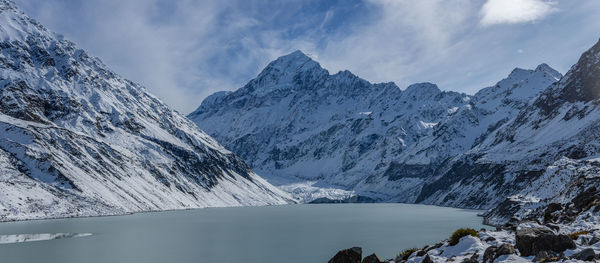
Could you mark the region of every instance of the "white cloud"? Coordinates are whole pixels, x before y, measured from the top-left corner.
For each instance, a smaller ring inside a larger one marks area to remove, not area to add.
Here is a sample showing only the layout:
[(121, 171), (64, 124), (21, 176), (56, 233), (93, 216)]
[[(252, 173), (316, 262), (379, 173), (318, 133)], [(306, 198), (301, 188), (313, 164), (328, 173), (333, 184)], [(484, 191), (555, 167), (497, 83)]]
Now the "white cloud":
[[(153, 93), (175, 108), (185, 113), (194, 110), (206, 96), (216, 91), (237, 89), (252, 78), (270, 61), (293, 50), (299, 49), (310, 55), (332, 71), (349, 69), (354, 73), (371, 81), (380, 82), (395, 81), (402, 87), (413, 81), (435, 81), (431, 78), (414, 78), (453, 54), (447, 49), (460, 41), (460, 36), (478, 22), (479, 5), (470, 0), (367, 0), (357, 8), (363, 8), (359, 23), (345, 23), (339, 32), (325, 32), (328, 25), (343, 15), (336, 7), (325, 11), (316, 24), (310, 12), (302, 11), (303, 2), (272, 5), (272, 1), (260, 0), (256, 1), (182, 0), (163, 7), (164, 0), (44, 1), (42, 9), (35, 0), (18, 0), (51, 28), (66, 32), (67, 36), (101, 58), (117, 72), (144, 85)], [(276, 21), (264, 15), (276, 17), (284, 10), (291, 17), (283, 21)], [(263, 5), (278, 11), (271, 13), (256, 13)], [(303, 28), (309, 28), (302, 33), (290, 36), (290, 32), (301, 32)], [(437, 69), (434, 74), (444, 73)], [(298, 19), (292, 15), (302, 15)]]
[(296, 41), (293, 46), (282, 37), (282, 31), (270, 28), (261, 28), (260, 22), (254, 19), (252, 11), (238, 6), (242, 1), (196, 0), (185, 0), (172, 2), (161, 0), (45, 1), (18, 0), (19, 4), (51, 29), (62, 33), (95, 56), (99, 57), (116, 72), (147, 87), (149, 91), (183, 113), (189, 113), (199, 106), (202, 100), (213, 92), (238, 88), (256, 74), (258, 70), (270, 60), (294, 49), (313, 50), (309, 39), (304, 42)]
[(433, 66), (453, 54), (448, 52), (450, 47), (461, 41), (460, 36), (471, 29), (473, 22), (477, 23), (477, 13), (479, 6), (468, 0), (422, 0), (418, 1), (406, 0), (367, 0), (369, 5), (379, 11), (372, 20), (352, 28), (349, 34), (329, 39), (327, 48), (320, 50), (319, 59), (325, 67), (334, 71), (348, 69), (354, 73), (371, 81), (378, 82), (395, 81), (400, 87), (404, 87), (414, 81), (434, 81), (430, 78), (415, 78), (415, 76), (430, 70)]
[[(532, 68), (543, 61), (566, 70), (577, 56), (597, 40), (600, 24), (596, 23), (600, 0), (580, 1), (576, 6), (565, 1), (513, 0), (354, 0), (355, 5), (349, 5), (344, 1), (323, 9), (305, 9), (317, 1), (221, 0), (114, 0), (92, 1), (68, 0), (15, 0), (44, 24), (63, 34), (102, 59), (117, 72), (144, 85), (154, 94), (183, 113), (191, 112), (212, 92), (239, 88), (252, 78), (270, 61), (293, 50), (299, 49), (311, 55), (333, 73), (346, 69), (365, 79), (375, 82), (394, 81), (401, 87), (417, 82), (427, 81), (439, 84), (441, 89), (472, 92), (494, 83), (504, 77), (515, 67)], [(538, 19), (558, 9), (562, 11), (556, 17), (530, 27), (492, 27), (480, 26), (511, 21), (529, 21)]]
[(510, 24), (528, 22), (539, 20), (556, 11), (557, 12), (556, 3), (552, 1), (542, 0), (488, 0), (483, 6), (481, 10), (481, 24), (487, 26), (497, 24)]

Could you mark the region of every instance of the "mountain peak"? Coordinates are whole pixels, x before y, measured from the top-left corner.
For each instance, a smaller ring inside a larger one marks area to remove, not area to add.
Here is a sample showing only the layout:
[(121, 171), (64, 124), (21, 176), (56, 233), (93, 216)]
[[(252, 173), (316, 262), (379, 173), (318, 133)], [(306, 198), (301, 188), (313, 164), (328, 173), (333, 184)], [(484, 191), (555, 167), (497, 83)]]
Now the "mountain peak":
[(296, 50), (286, 55), (285, 55), (278, 57), (282, 59), (293, 60), (312, 60), (311, 58), (300, 50)]
[(401, 93), (402, 96), (411, 100), (417, 99), (419, 100), (432, 98), (438, 95), (442, 92), (437, 85), (429, 82), (422, 83), (417, 83), (410, 85), (403, 91)]
[(424, 83), (417, 83), (409, 85), (405, 91), (405, 92), (410, 93), (440, 93), (441, 91), (436, 84), (431, 83), (427, 82), (422, 82)]
[(550, 66), (545, 63), (541, 63), (543, 64), (539, 64), (535, 69), (535, 71), (541, 71), (554, 70), (554, 69), (550, 67)]
[(532, 71), (532, 70), (525, 69), (517, 67), (518, 68), (514, 68), (508, 76), (507, 78), (510, 79), (523, 79), (527, 77)]
[[(269, 90), (282, 88), (291, 86), (295, 79), (299, 77), (305, 80), (314, 79), (327, 75), (330, 73), (321, 67), (319, 63), (313, 60), (301, 51), (297, 50), (287, 55), (282, 56), (273, 61), (268, 64), (253, 82), (259, 86), (257, 87), (270, 87)], [(260, 89), (265, 92), (268, 90)]]
[(591, 50), (595, 50), (596, 52), (600, 52), (600, 38), (594, 45), (591, 49)]
[(289, 54), (281, 56), (275, 60), (270, 63), (263, 71), (274, 70), (280, 72), (298, 72), (308, 70), (315, 68), (321, 68), (319, 64), (313, 60), (300, 50), (297, 50)]
[(511, 72), (507, 78), (507, 79), (518, 80), (523, 80), (531, 77), (532, 74), (539, 73), (545, 73), (557, 80), (561, 78), (562, 76), (563, 75), (545, 63), (543, 63), (539, 65), (533, 70), (520, 68), (518, 67), (514, 69)]
[(562, 76), (560, 73), (543, 62), (533, 70), (529, 69), (515, 68), (507, 77), (498, 82), (494, 85), (480, 90), (474, 96), (475, 100), (490, 107), (495, 107), (504, 103), (511, 102), (520, 107), (538, 95), (553, 83), (559, 80)]
[(559, 79), (562, 77), (562, 74), (556, 70), (545, 63), (542, 63), (535, 68), (534, 72), (543, 72), (548, 74), (558, 80)]

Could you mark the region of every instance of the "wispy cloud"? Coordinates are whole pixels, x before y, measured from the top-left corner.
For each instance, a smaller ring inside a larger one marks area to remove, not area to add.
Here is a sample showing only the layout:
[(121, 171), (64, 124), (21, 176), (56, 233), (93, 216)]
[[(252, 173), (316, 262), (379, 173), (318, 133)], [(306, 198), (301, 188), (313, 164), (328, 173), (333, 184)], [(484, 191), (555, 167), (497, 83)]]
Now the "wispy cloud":
[(478, 7), (472, 1), (464, 0), (455, 0), (451, 1), (437, 0), (408, 1), (403, 0), (370, 0), (366, 2), (376, 11), (372, 19), (352, 28), (349, 34), (330, 38), (327, 47), (319, 52), (321, 60), (329, 69), (340, 70), (347, 68), (361, 76), (368, 76), (369, 80), (378, 82), (395, 81), (402, 85), (417, 74), (430, 68), (435, 64), (451, 55), (448, 48), (460, 41), (460, 36), (469, 30), (472, 26), (469, 20), (476, 19), (475, 14)]
[(481, 24), (487, 26), (497, 24), (510, 24), (528, 22), (534, 21), (542, 19), (557, 10), (555, 2), (544, 0), (488, 0), (483, 6), (481, 10)]
[[(118, 73), (144, 85), (154, 94), (184, 113), (193, 111), (207, 95), (220, 90), (231, 90), (239, 87), (255, 75), (267, 62), (295, 49), (314, 50), (314, 43), (306, 33), (300, 38), (290, 37), (289, 30), (306, 30), (302, 27), (311, 27), (313, 23), (322, 22), (318, 17), (293, 20), (289, 20), (302, 12), (303, 4), (274, 4), (264, 0), (249, 1), (189, 0), (176, 1), (164, 0), (116, 0), (88, 1), (66, 0), (44, 1), (16, 0), (29, 13), (51, 29), (63, 33), (102, 60)], [(268, 12), (270, 7), (278, 11)]]
[[(212, 92), (239, 88), (252, 78), (270, 61), (277, 57), (298, 49), (310, 54), (331, 71), (348, 69), (359, 76), (374, 82), (395, 81), (401, 88), (415, 82), (429, 81), (439, 84), (440, 88), (471, 93), (504, 77), (515, 67), (531, 68), (544, 61), (564, 72), (582, 51), (598, 40), (600, 25), (597, 21), (600, 4), (599, 0), (581, 0), (575, 5), (566, 1), (516, 0), (316, 0), (288, 1), (254, 0), (113, 0), (91, 1), (69, 0), (15, 0), (27, 12), (51, 29), (59, 32), (100, 58), (118, 73), (145, 86), (153, 93), (183, 113), (191, 112)], [(507, 26), (489, 26), (500, 23), (513, 23), (540, 20), (558, 9), (562, 10), (540, 23), (524, 23)]]

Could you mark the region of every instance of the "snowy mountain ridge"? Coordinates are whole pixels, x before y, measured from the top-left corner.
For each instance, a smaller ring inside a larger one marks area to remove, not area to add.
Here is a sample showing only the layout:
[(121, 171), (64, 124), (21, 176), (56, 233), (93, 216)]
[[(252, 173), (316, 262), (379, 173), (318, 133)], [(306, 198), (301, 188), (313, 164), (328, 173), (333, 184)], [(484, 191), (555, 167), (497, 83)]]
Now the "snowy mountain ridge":
[(416, 202), (423, 186), (448, 169), (449, 163), (482, 141), (495, 129), (512, 118), (547, 87), (561, 78), (561, 74), (543, 63), (534, 70), (516, 69), (506, 78), (494, 86), (483, 89), (473, 96), (454, 92), (443, 92), (436, 85), (429, 83), (414, 84), (402, 90), (393, 83), (372, 84), (344, 70), (332, 75), (299, 50), (271, 62), (256, 78), (234, 92), (220, 92), (208, 97), (189, 117), (219, 141), (246, 160), (256, 172), (276, 185), (306, 202), (321, 198), (342, 199), (358, 195), (374, 201)]
[[(489, 209), (503, 202), (506, 197), (520, 194), (532, 185), (543, 185), (540, 180), (555, 163), (565, 158), (577, 163), (600, 157), (598, 132), (600, 120), (598, 109), (600, 93), (600, 42), (584, 53), (564, 77), (545, 63), (529, 70), (517, 68), (495, 85), (481, 90), (472, 96), (454, 92), (442, 92), (434, 84), (426, 83), (411, 85), (403, 91), (393, 83), (372, 84), (346, 71), (331, 75), (316, 62), (297, 51), (276, 60), (267, 66), (255, 79), (236, 91), (219, 93), (206, 99), (197, 110), (188, 116), (227, 147), (249, 162), (252, 168), (271, 182), (305, 202), (347, 198), (358, 195), (360, 201), (412, 202), (470, 208)], [(565, 167), (560, 174), (570, 174)]]
[[(548, 196), (544, 180), (538, 180), (549, 173), (555, 178), (574, 178), (565, 182), (571, 183), (569, 192), (574, 195), (585, 190), (590, 184), (575, 183), (578, 177), (594, 178), (598, 176), (597, 169), (589, 168), (594, 166), (600, 156), (599, 134), (600, 126), (599, 76), (600, 70), (600, 41), (581, 56), (578, 62), (557, 82), (553, 83), (512, 119), (494, 131), (475, 147), (468, 152), (456, 166), (465, 169), (480, 169), (487, 167), (486, 173), (464, 176), (461, 181), (451, 178), (456, 176), (451, 172), (446, 174), (433, 183), (426, 195), (421, 195), (425, 203), (442, 203), (468, 202), (459, 196), (453, 197), (452, 201), (446, 199), (451, 188), (464, 188), (467, 184), (476, 186), (462, 192), (462, 197), (467, 196), (473, 200), (491, 200), (490, 193), (502, 196), (523, 195), (537, 198), (542, 202), (549, 203), (555, 196)], [(494, 173), (505, 176), (491, 179)], [(569, 165), (556, 165), (567, 162), (563, 160), (568, 160)], [(505, 190), (511, 188), (525, 192)], [(556, 172), (555, 166), (562, 167)], [(563, 193), (556, 191), (557, 196)], [(537, 191), (531, 190), (532, 185)], [(450, 187), (441, 187), (442, 184)]]
[(0, 0), (0, 131), (0, 198), (0, 220), (11, 220), (55, 217), (118, 214), (143, 211), (219, 206), (282, 204), (290, 202), (291, 198), (259, 177), (238, 157), (224, 148), (190, 121), (147, 92), (145, 88), (114, 73), (98, 59), (89, 55), (74, 44), (51, 32), (19, 10), (12, 1)]

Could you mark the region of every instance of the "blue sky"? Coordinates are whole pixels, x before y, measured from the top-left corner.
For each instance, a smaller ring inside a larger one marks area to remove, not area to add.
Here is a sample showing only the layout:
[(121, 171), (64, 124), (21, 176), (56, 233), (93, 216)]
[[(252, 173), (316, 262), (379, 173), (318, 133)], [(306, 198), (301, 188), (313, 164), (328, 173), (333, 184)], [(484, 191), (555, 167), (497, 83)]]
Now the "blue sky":
[(182, 113), (192, 112), (206, 96), (216, 91), (237, 89), (254, 77), (271, 60), (298, 49), (307, 53), (332, 73), (346, 69), (369, 81), (376, 82), (395, 81), (402, 89), (414, 82), (434, 82), (443, 90), (453, 90), (471, 94), (502, 79), (515, 67), (532, 68), (541, 63), (547, 63), (564, 74), (580, 55), (600, 39), (600, 1), (592, 0), (338, 0), (327, 1), (307, 0), (270, 1), (264, 0), (30, 0), (15, 0), (24, 11), (53, 30), (64, 35), (101, 59), (118, 73), (145, 86), (154, 94)]

